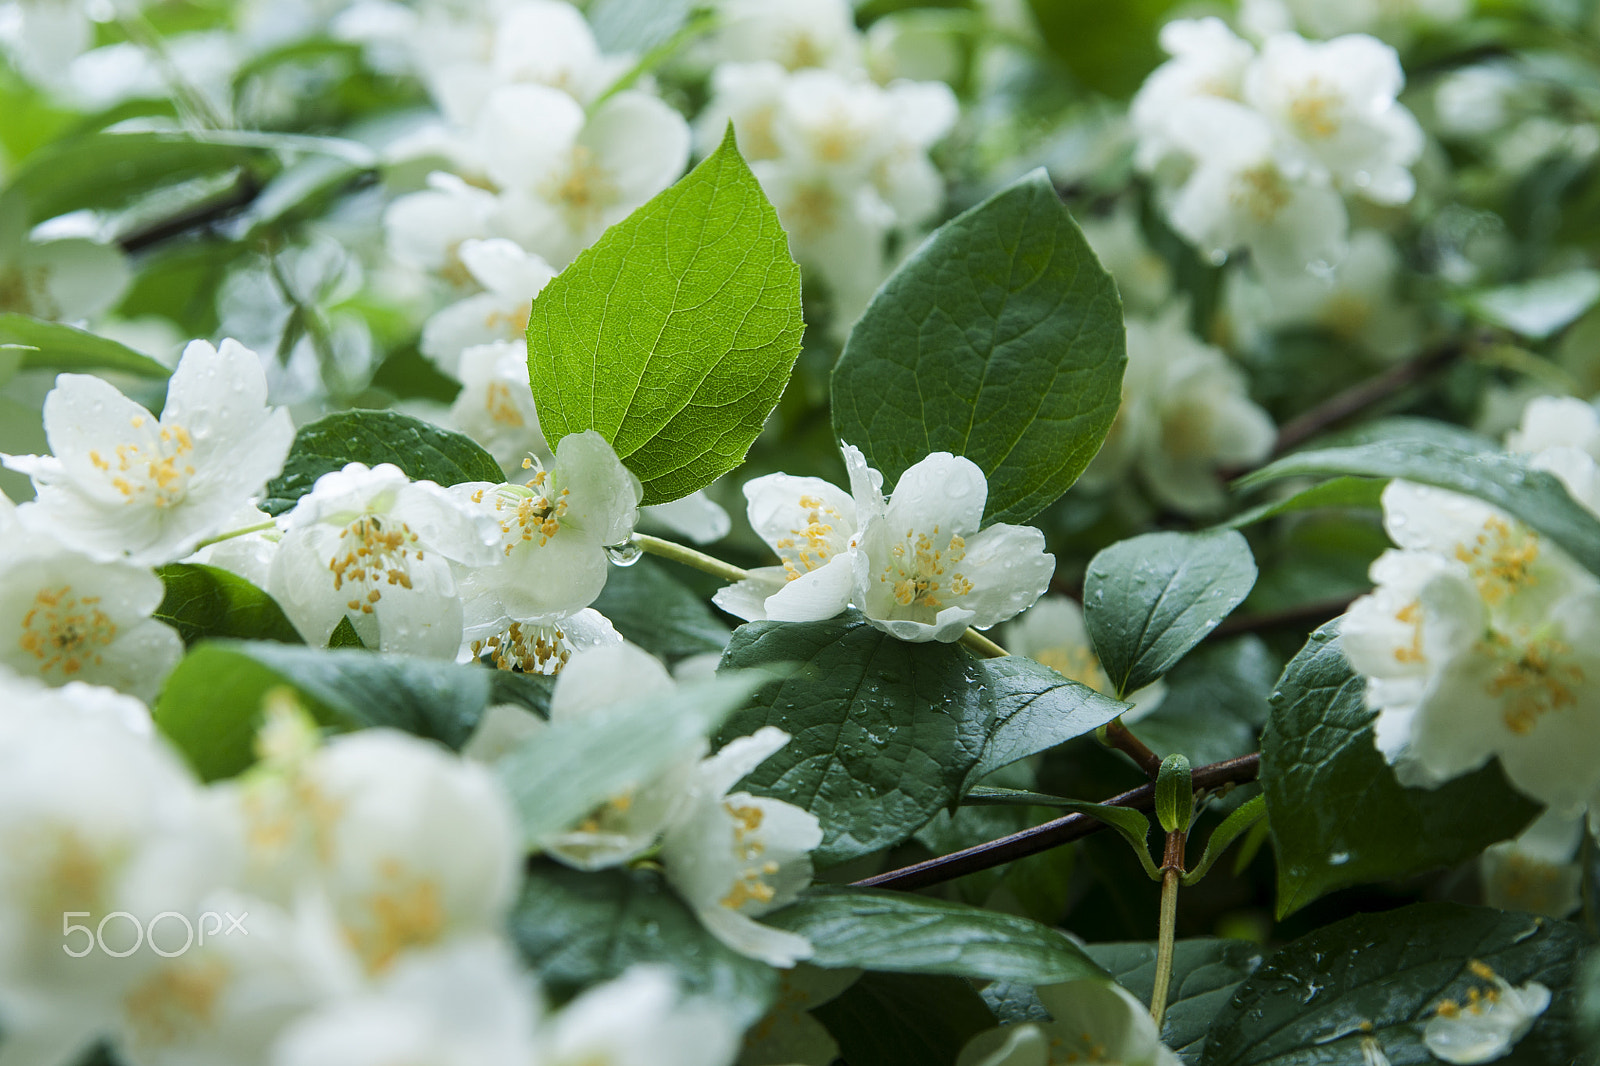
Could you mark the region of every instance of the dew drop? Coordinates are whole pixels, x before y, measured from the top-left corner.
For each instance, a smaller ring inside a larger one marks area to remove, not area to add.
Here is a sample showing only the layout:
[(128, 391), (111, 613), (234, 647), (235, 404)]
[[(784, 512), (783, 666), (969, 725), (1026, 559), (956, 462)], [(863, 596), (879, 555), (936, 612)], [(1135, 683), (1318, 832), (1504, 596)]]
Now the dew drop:
[(613, 564), (623, 567), (631, 566), (642, 557), (643, 551), (637, 544), (630, 541), (619, 545), (607, 546), (605, 550), (608, 557)]

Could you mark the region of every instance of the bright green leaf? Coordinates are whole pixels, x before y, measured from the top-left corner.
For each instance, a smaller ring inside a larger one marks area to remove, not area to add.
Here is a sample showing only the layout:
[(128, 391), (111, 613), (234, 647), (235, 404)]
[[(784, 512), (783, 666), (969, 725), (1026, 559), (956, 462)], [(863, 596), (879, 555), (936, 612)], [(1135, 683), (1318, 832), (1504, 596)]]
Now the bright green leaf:
[(670, 966), (686, 993), (705, 998), (728, 1010), (740, 1025), (752, 1024), (767, 1009), (778, 991), (777, 973), (770, 966), (738, 954), (715, 939), (672, 891), (658, 872), (642, 869), (580, 872), (543, 859), (530, 864), (524, 891), (509, 920), (510, 935), (549, 993), (564, 999), (624, 973), (631, 965), (652, 964)]
[(596, 429), (644, 484), (644, 504), (662, 503), (688, 495), (740, 464), (782, 394), (799, 351), (802, 331), (799, 273), (774, 209), (735, 147), (731, 127), (721, 146), (683, 178), (610, 229), (543, 290), (534, 302), (527, 330), (530, 377), (545, 437), (554, 443), (567, 434)]
[(1085, 622), (1102, 666), (1122, 697), (1143, 687), (1164, 675), (1247, 596), (1258, 574), (1248, 545), (1240, 533), (1228, 531), (1193, 534), (1170, 532), (1151, 533), (1114, 544), (1098, 553), (1090, 562), (1084, 585)]
[(1553, 992), (1554, 1001), (1507, 1056), (1493, 1061), (1504, 1066), (1546, 1066), (1577, 1061), (1578, 1051), (1572, 1028), (1576, 963), (1591, 941), (1577, 927), (1528, 915), (1445, 903), (1423, 903), (1377, 914), (1360, 914), (1317, 930), (1277, 952), (1240, 985), (1212, 1022), (1202, 1062), (1205, 1066), (1369, 1066), (1376, 1061), (1364, 1047), (1369, 1041), (1395, 1066), (1437, 1062), (1423, 1043), (1422, 1030), (1444, 998), (1466, 1003), (1472, 988), (1481, 993), (1492, 986), (1472, 974), (1471, 963), (1483, 963), (1515, 986), (1534, 978)]
[(1245, 488), (1288, 477), (1356, 475), (1366, 477), (1397, 477), (1474, 496), (1503, 510), (1550, 538), (1593, 573), (1600, 574), (1600, 520), (1571, 498), (1555, 475), (1530, 468), (1522, 458), (1504, 454), (1477, 453), (1423, 441), (1400, 440), (1301, 452), (1287, 456), (1240, 480), (1237, 486)]
[(765, 923), (806, 936), (816, 950), (809, 963), (828, 968), (858, 967), (865, 970), (945, 974), (988, 980), (1015, 979), (1041, 985), (1103, 974), (1082, 950), (1063, 934), (1026, 918), (913, 894), (842, 888), (817, 888), (794, 904), (764, 917)]
[(1402, 787), (1375, 746), (1372, 725), (1377, 713), (1365, 707), (1365, 679), (1355, 673), (1342, 653), (1336, 621), (1319, 629), (1286, 668), (1273, 701), (1272, 715), (1263, 737), (1260, 777), (1267, 803), (1278, 868), (1278, 913), (1281, 918), (1338, 887), (1379, 881), (1466, 860), (1491, 843), (1516, 835), (1541, 809), (1509, 787), (1496, 763), (1432, 789)]
[(349, 462), (360, 462), (371, 466), (392, 462), (414, 480), (429, 480), (445, 486), (472, 481), (501, 482), (505, 478), (499, 464), (472, 439), (412, 417), (389, 411), (352, 410), (331, 414), (299, 428), (281, 474), (270, 482), (261, 508), (274, 516), (288, 510), (313, 487), (320, 475), (340, 470)]
[(42, 320), (18, 313), (0, 313), (0, 346), (19, 346), (9, 350), (18, 353), (17, 369), (88, 373), (115, 371), (162, 379), (170, 376), (171, 370), (160, 362), (120, 343), (71, 326)]
[(223, 569), (199, 564), (172, 563), (157, 570), (165, 585), (165, 597), (152, 617), (173, 626), (188, 647), (204, 638), (260, 639), (300, 645), (303, 640), (271, 596), (243, 578)]
[(1024, 522), (1069, 489), (1098, 451), (1119, 407), (1126, 356), (1120, 298), (1042, 169), (1031, 174), (940, 228), (884, 284), (854, 327), (832, 375), (832, 405), (835, 435), (859, 448), (892, 485), (905, 470), (932, 452), (946, 451), (972, 459), (989, 478), (985, 522)]

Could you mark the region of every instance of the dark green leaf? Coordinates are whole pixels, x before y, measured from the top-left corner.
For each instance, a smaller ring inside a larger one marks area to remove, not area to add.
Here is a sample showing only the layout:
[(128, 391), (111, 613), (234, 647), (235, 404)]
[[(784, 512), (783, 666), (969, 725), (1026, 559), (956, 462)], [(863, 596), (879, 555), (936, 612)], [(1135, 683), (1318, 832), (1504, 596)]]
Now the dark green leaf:
[(1265, 797), (1261, 794), (1257, 794), (1230, 812), (1212, 832), (1206, 843), (1200, 859), (1183, 877), (1183, 885), (1190, 885), (1202, 879), (1217, 860), (1238, 837), (1254, 828), (1266, 816)]
[(1523, 459), (1512, 455), (1479, 453), (1421, 441), (1387, 441), (1346, 448), (1333, 448), (1296, 453), (1275, 462), (1238, 482), (1239, 487), (1249, 487), (1285, 477), (1355, 475), (1369, 477), (1397, 477), (1474, 496), (1503, 510), (1550, 538), (1593, 573), (1600, 574), (1600, 520), (1571, 498), (1557, 478), (1546, 472), (1531, 469)]
[(168, 678), (154, 711), (157, 726), (179, 747), (205, 780), (236, 775), (254, 761), (253, 740), (261, 719), (261, 699), (274, 688), (287, 687), (298, 695), (321, 725), (343, 730), (380, 726), (396, 728), (458, 748), (467, 741), (492, 698), (495, 672), (476, 665), (462, 665), (356, 650), (322, 650), (265, 641), (206, 641), (190, 652)]
[(956, 798), (983, 749), (985, 712), (975, 661), (956, 645), (895, 641), (853, 612), (832, 620), (810, 623), (755, 622), (737, 629), (722, 662), (723, 669), (799, 663), (803, 669), (786, 679), (763, 687), (750, 704), (730, 717), (719, 742), (773, 724), (794, 738), (744, 781), (749, 791), (804, 806), (820, 819), (826, 837), (813, 858), (823, 867), (902, 842)]
[(330, 649), (349, 648), (366, 648), (348, 617), (343, 617), (330, 635), (326, 647)]
[(1257, 570), (1248, 545), (1240, 533), (1228, 531), (1192, 534), (1169, 532), (1151, 533), (1114, 544), (1098, 553), (1090, 562), (1084, 585), (1085, 622), (1102, 666), (1122, 697), (1159, 679), (1242, 602), (1254, 585)]
[(1337, 621), (1320, 628), (1286, 668), (1274, 698), (1272, 716), (1262, 738), (1261, 781), (1265, 793), (1278, 866), (1278, 915), (1282, 917), (1332, 890), (1354, 884), (1378, 881), (1463, 861), (1490, 844), (1517, 834), (1540, 809), (1510, 787), (1496, 763), (1434, 789), (1401, 787), (1376, 747), (1371, 726), (1377, 714), (1364, 705), (1365, 680), (1350, 667), (1339, 646)]
[(172, 563), (157, 569), (165, 587), (165, 597), (152, 617), (173, 627), (189, 647), (206, 637), (267, 640), (300, 645), (304, 641), (270, 595), (244, 579), (226, 570), (199, 564)]
[(988, 706), (987, 740), (979, 760), (969, 773), (963, 789), (964, 793), (994, 770), (1095, 730), (1122, 714), (1128, 707), (1027, 658), (1010, 656), (979, 661), (975, 668), (985, 689)]
[(1282, 661), (1258, 637), (1247, 635), (1228, 641), (1208, 642), (1189, 654), (1165, 679), (1166, 692), (1159, 705), (1132, 725), (1139, 738), (1161, 756), (1181, 751), (1195, 766), (1217, 762), (1259, 750), (1257, 736), (1269, 713), (1268, 699), (1282, 668)]
[(735, 147), (730, 129), (722, 145), (685, 177), (606, 232), (542, 291), (533, 305), (527, 331), (531, 382), (546, 439), (553, 442), (570, 433), (596, 429), (644, 484), (644, 504), (662, 503), (688, 495), (740, 464), (782, 394), (799, 351), (802, 331), (799, 273), (774, 210)]
[(281, 474), (270, 482), (261, 508), (274, 516), (290, 509), (299, 498), (309, 492), (322, 474), (337, 471), (353, 461), (371, 466), (392, 462), (414, 480), (430, 480), (444, 486), (473, 481), (503, 482), (504, 476), (500, 466), (475, 442), (465, 436), (393, 411), (354, 410), (331, 414), (299, 428)]
[(1551, 336), (1580, 317), (1600, 299), (1600, 272), (1590, 269), (1580, 269), (1471, 294), (1465, 301), (1468, 310), (1481, 319), (1535, 340), (1541, 340)]
[(971, 985), (959, 978), (931, 975), (867, 973), (841, 996), (813, 1011), (839, 1044), (842, 1061), (857, 1066), (953, 1066), (962, 1047), (977, 1033), (993, 1027), (997, 1020)]
[[(1260, 945), (1236, 940), (1192, 939), (1176, 941), (1168, 1003), (1161, 1038), (1187, 1063), (1198, 1062), (1205, 1035), (1218, 1010), (1227, 1004), (1236, 987), (1259, 967), (1265, 955)], [(1153, 990), (1157, 946), (1150, 942), (1115, 942), (1087, 945), (1086, 952), (1127, 990), (1148, 1004)]]
[(80, 373), (116, 371), (163, 379), (170, 375), (170, 369), (154, 359), (120, 343), (61, 323), (49, 322), (18, 313), (0, 313), (0, 346), (14, 345), (19, 360), (16, 369), (39, 369)]
[(1156, 44), (1157, 32), (1177, 0), (1121, 0), (1115, 3), (1098, 3), (1093, 0), (1027, 0), (1046, 45), (1064, 62), (1071, 75), (1085, 86), (1114, 97), (1126, 98), (1136, 91), (1148, 73), (1165, 58)]
[(1035, 921), (980, 908), (904, 893), (845, 888), (817, 889), (797, 902), (764, 918), (765, 923), (808, 937), (816, 950), (810, 964), (827, 968), (859, 967), (866, 970), (945, 974), (984, 979), (1013, 979), (1045, 984), (1101, 975), (1101, 970), (1068, 937)]
[(743, 703), (760, 681), (759, 676), (725, 674), (714, 680), (684, 685), (667, 692), (655, 692), (578, 719), (555, 722), (501, 757), (495, 766), (520, 815), (525, 837), (531, 845), (573, 825), (607, 799), (654, 779), (692, 743), (711, 734), (734, 707)]
[(642, 558), (629, 566), (611, 569), (604, 590), (592, 606), (606, 616), (625, 638), (664, 659), (673, 660), (696, 654), (721, 653), (732, 635), (701, 598), (652, 559)]
[(736, 953), (715, 939), (654, 871), (644, 869), (579, 872), (543, 859), (531, 863), (524, 892), (509, 921), (510, 935), (549, 993), (564, 999), (624, 973), (633, 964), (657, 964), (670, 966), (688, 994), (705, 997), (728, 1010), (740, 1025), (750, 1025), (765, 1012), (778, 992), (778, 974), (769, 966)]
[(1125, 354), (1121, 306), (1117, 291), (1041, 169), (938, 229), (884, 284), (854, 327), (832, 376), (832, 409), (836, 436), (859, 447), (890, 484), (930, 452), (947, 451), (972, 459), (989, 478), (985, 522), (1025, 522), (1067, 491), (1099, 449), (1118, 409)]
[(1284, 514), (1320, 508), (1354, 508), (1375, 510), (1380, 508), (1381, 494), (1388, 483), (1387, 479), (1352, 477), (1339, 477), (1301, 490), (1285, 498), (1261, 505), (1234, 516), (1222, 524), (1224, 528), (1239, 529)]
[(1378, 914), (1358, 915), (1317, 930), (1277, 952), (1239, 987), (1212, 1024), (1202, 1062), (1209, 1066), (1366, 1066), (1375, 1061), (1362, 1048), (1370, 1040), (1393, 1066), (1421, 1066), (1438, 1062), (1424, 1046), (1421, 1030), (1444, 998), (1466, 1003), (1469, 989), (1491, 987), (1469, 971), (1471, 961), (1483, 963), (1514, 985), (1537, 979), (1555, 994), (1551, 1005), (1509, 1055), (1494, 1061), (1509, 1066), (1544, 1066), (1575, 1061), (1577, 1054), (1572, 1026), (1575, 964), (1589, 940), (1574, 926), (1526, 915), (1447, 903), (1424, 903)]

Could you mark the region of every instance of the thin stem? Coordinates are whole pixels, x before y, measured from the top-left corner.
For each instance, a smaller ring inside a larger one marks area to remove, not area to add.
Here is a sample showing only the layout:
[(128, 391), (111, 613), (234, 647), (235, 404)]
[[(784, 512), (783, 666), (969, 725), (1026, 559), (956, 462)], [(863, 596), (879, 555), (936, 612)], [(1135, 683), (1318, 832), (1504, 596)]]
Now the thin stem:
[(1129, 755), (1153, 781), (1159, 773), (1163, 759), (1136, 737), (1118, 718), (1107, 725), (1104, 729), (1104, 739), (1107, 744)]
[(1355, 596), (1340, 596), (1256, 614), (1231, 616), (1223, 620), (1206, 638), (1210, 640), (1275, 628), (1309, 626), (1313, 628), (1345, 612)]
[(646, 534), (634, 533), (632, 543), (646, 553), (668, 559), (729, 581), (745, 580), (749, 575), (748, 571), (683, 545)]
[[(647, 534), (635, 533), (631, 541), (644, 552), (668, 559), (729, 581), (740, 581), (750, 576), (748, 571), (686, 546)], [(968, 628), (959, 641), (980, 656), (992, 658), (1007, 657), (1010, 653), (975, 629)]]
[(270, 520), (265, 522), (237, 529), (202, 540), (196, 546), (196, 550), (221, 542), (251, 533), (263, 531), (275, 528), (277, 522)]
[[(1180, 859), (1176, 865), (1166, 865), (1163, 873), (1158, 941), (1154, 980), (1150, 1009), (1158, 1034), (1161, 1030), (1169, 993), (1174, 953), (1177, 898), (1182, 871)], [(1174, 837), (1179, 840), (1178, 851), (1181, 857), (1183, 833), (1179, 831), (1168, 835), (1168, 852), (1172, 851)]]
[[(992, 841), (853, 882), (856, 887), (879, 887), (910, 890), (938, 884), (972, 873), (1002, 865), (1080, 839), (1105, 828), (1105, 823), (1089, 815), (1071, 814)], [(1259, 753), (1247, 755), (1197, 768), (1192, 772), (1192, 783), (1196, 791), (1213, 789), (1229, 783), (1241, 783), (1256, 780), (1259, 768)], [(1154, 784), (1150, 783), (1105, 800), (1103, 804), (1147, 811), (1154, 807)]]

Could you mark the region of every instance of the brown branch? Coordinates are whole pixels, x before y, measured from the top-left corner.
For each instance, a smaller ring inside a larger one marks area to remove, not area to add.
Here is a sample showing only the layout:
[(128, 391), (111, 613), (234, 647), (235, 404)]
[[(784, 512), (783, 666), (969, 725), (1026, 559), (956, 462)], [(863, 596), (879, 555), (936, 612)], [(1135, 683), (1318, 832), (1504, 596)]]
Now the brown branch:
[(124, 253), (132, 254), (186, 233), (211, 227), (229, 218), (252, 203), (260, 193), (263, 186), (253, 175), (242, 170), (234, 183), (218, 195), (174, 215), (156, 221), (118, 237), (117, 243)]
[[(873, 887), (909, 890), (938, 884), (962, 876), (1008, 863), (1080, 839), (1104, 828), (1104, 823), (1087, 815), (1070, 814), (1023, 831), (949, 854), (853, 882), (856, 887)], [(1255, 753), (1194, 769), (1191, 777), (1196, 791), (1255, 780), (1259, 771), (1259, 754)], [(1103, 801), (1108, 805), (1148, 811), (1154, 807), (1154, 784), (1148, 784)]]
[(1127, 754), (1153, 781), (1160, 772), (1163, 759), (1129, 731), (1119, 718), (1105, 727), (1105, 736), (1107, 744)]
[(1327, 400), (1285, 423), (1280, 428), (1270, 458), (1277, 458), (1350, 417), (1418, 382), (1452, 362), (1465, 352), (1465, 345), (1459, 342), (1450, 342), (1410, 361), (1396, 366), (1334, 395)]

